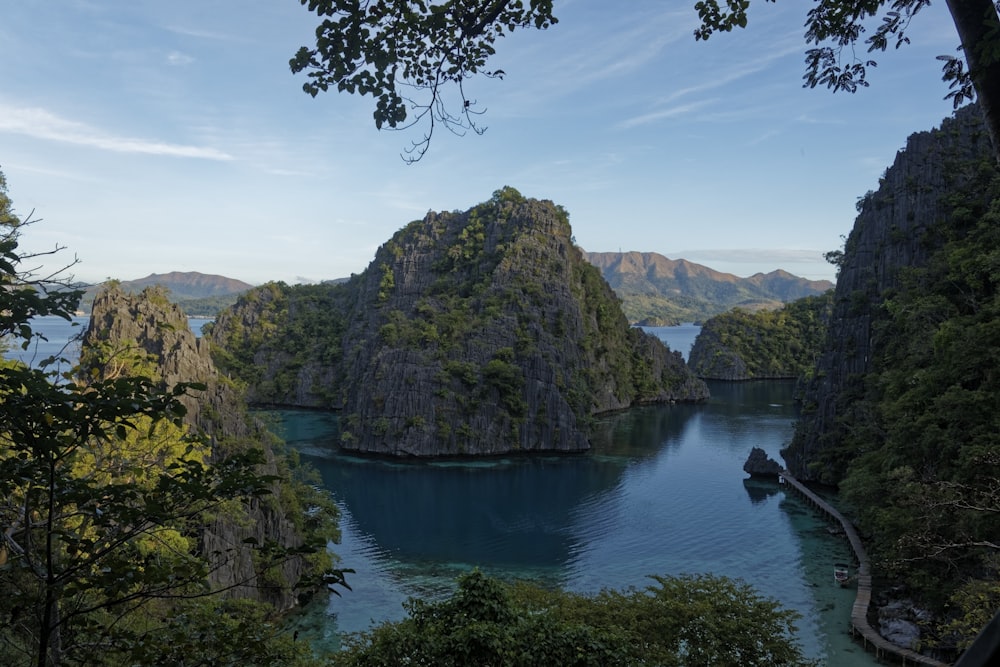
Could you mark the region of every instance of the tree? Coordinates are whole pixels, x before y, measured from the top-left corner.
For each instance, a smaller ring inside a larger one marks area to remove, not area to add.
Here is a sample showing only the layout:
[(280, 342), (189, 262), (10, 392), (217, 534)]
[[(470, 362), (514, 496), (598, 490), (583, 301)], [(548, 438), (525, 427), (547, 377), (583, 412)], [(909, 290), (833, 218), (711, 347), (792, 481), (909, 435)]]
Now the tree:
[[(437, 123), (460, 135), (470, 130), (480, 134), (486, 130), (477, 121), (482, 114), (476, 101), (467, 97), (462, 83), (478, 74), (490, 78), (503, 78), (502, 69), (487, 70), (487, 61), (495, 52), (494, 43), (505, 34), (530, 26), (543, 30), (558, 21), (552, 13), (553, 0), (446, 0), (439, 5), (420, 0), (377, 0), (369, 3), (358, 0), (299, 0), (324, 20), (316, 30), (316, 48), (301, 47), (289, 64), (294, 73), (306, 71), (308, 79), (302, 88), (313, 96), (332, 87), (341, 92), (371, 96), (377, 100), (373, 116), (377, 128), (406, 129), (426, 120), (427, 129), (422, 139), (405, 150), (404, 159), (409, 162), (419, 160), (427, 151)], [(457, 111), (445, 97), (445, 88), (453, 84), (457, 91)]]
[(719, 577), (653, 577), (653, 584), (642, 590), (604, 591), (592, 596), (542, 589), (528, 584), (506, 585), (475, 571), (460, 577), (457, 591), (449, 598), (435, 603), (412, 599), (405, 604), (409, 617), (352, 637), (347, 650), (334, 656), (333, 665), (345, 667), (408, 664), (437, 665), (501, 665), (508, 667), (543, 665), (611, 667), (628, 665), (749, 666), (809, 665), (792, 637), (795, 614), (758, 595), (747, 585)]
[[(306, 72), (305, 91), (314, 96), (329, 89), (376, 98), (374, 117), (377, 128), (406, 129), (423, 122), (428, 126), (422, 138), (404, 151), (404, 159), (412, 163), (426, 154), (437, 123), (458, 134), (485, 131), (478, 119), (485, 112), (465, 94), (463, 83), (476, 75), (502, 79), (504, 70), (487, 67), (498, 38), (522, 28), (545, 29), (556, 23), (552, 0), (441, 0), (440, 5), (417, 0), (299, 0), (323, 20), (316, 29), (316, 47), (301, 47), (289, 63), (293, 73)], [(869, 53), (908, 44), (906, 32), (914, 18), (931, 0), (816, 0), (805, 22), (806, 58), (805, 85), (852, 92), (869, 85), (865, 73), (876, 61), (857, 57), (855, 49), (862, 42)], [(966, 62), (952, 56), (944, 56), (944, 77), (953, 90), (948, 94), (957, 106), (977, 95), (1000, 161), (1000, 3), (989, 0), (948, 0)], [(750, 0), (699, 0), (694, 7), (702, 23), (695, 32), (695, 39), (706, 39), (714, 33), (747, 27)], [(457, 109), (445, 96), (448, 86), (455, 87)], [(863, 37), (870, 22), (879, 22), (869, 37)]]
[[(219, 600), (218, 592), (206, 583), (212, 569), (226, 567), (234, 553), (200, 553), (197, 536), (208, 515), (228, 512), (242, 500), (271, 494), (274, 478), (257, 472), (265, 457), (260, 449), (245, 448), (226, 457), (215, 456), (206, 441), (186, 427), (182, 397), (200, 388), (187, 382), (168, 388), (131, 366), (109, 376), (82, 381), (60, 371), (53, 358), (32, 367), (16, 362), (0, 362), (0, 663), (7, 665), (155, 664), (151, 656), (195, 647), (199, 664), (301, 664), (308, 657), (304, 646), (291, 646), (263, 621), (263, 609)], [(81, 294), (33, 276), (17, 246), (23, 224), (14, 213), (0, 173), (0, 335), (28, 347), (39, 335), (30, 328), (33, 316), (54, 315), (69, 319)], [(298, 554), (271, 544), (250, 545), (263, 569)], [(240, 636), (241, 645), (234, 648), (225, 632)], [(240, 651), (257, 648), (257, 658)]]
[[(930, 0), (816, 0), (813, 8), (809, 10), (805, 25), (805, 41), (815, 46), (806, 50), (806, 87), (823, 85), (835, 91), (855, 92), (859, 87), (868, 87), (867, 69), (876, 65), (875, 60), (859, 58), (856, 48), (862, 41), (867, 52), (886, 51), (891, 43), (897, 49), (909, 43), (906, 33), (912, 21), (922, 8), (930, 4)], [(950, 55), (938, 56), (944, 63), (944, 78), (953, 90), (945, 97), (953, 99), (956, 108), (965, 101), (977, 98), (993, 143), (995, 155), (1000, 162), (1000, 3), (993, 0), (946, 0), (958, 33), (966, 63)], [(703, 24), (695, 31), (695, 39), (707, 39), (716, 31), (726, 32), (747, 26), (750, 0), (700, 0), (694, 6)], [(880, 22), (866, 39), (867, 23)]]

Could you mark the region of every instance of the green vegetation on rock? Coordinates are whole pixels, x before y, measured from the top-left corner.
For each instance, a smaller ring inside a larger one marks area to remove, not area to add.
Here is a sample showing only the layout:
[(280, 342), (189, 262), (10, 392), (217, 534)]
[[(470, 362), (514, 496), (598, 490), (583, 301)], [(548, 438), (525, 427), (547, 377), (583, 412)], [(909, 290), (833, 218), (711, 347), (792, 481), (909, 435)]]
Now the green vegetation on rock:
[(839, 445), (828, 454), (848, 463), (842, 486), (845, 497), (856, 507), (862, 527), (871, 533), (873, 551), (888, 572), (905, 580), (951, 619), (936, 638), (940, 642), (966, 644), (1000, 606), (1000, 415), (1000, 201), (1000, 179), (978, 183), (993, 193), (992, 202), (985, 208), (979, 193), (972, 198), (955, 197), (952, 217), (929, 234), (940, 235), (940, 248), (925, 266), (907, 271), (899, 288), (886, 295), (872, 329), (880, 353), (873, 372), (865, 378), (864, 391), (853, 399), (851, 428), (844, 431)]
[[(199, 365), (185, 361), (176, 350), (197, 348), (180, 310), (171, 310), (161, 291), (128, 299), (114, 286), (100, 306), (124, 306), (128, 317), (116, 318), (108, 309), (94, 315), (77, 372), (61, 372), (59, 359), (41, 360), (37, 368), (11, 361), (0, 361), (0, 619), (0, 664), (15, 666), (162, 664), (314, 665), (306, 648), (280, 636), (270, 603), (297, 599), (291, 588), (300, 583), (310, 589), (340, 580), (328, 568), (327, 540), (335, 535), (335, 507), (311, 489), (303, 467), (256, 439), (239, 439), (234, 420), (247, 416), (236, 403), (226, 414), (221, 403), (209, 401), (210, 410), (191, 410), (193, 395), (208, 389), (199, 379), (167, 381)], [(69, 320), (81, 294), (34, 278), (17, 246), (22, 224), (12, 212), (0, 173), (0, 337), (27, 347), (40, 335), (31, 328), (34, 316), (49, 315)], [(201, 418), (222, 420), (214, 438), (203, 437)], [(285, 580), (289, 573), (309, 574), (308, 578)], [(289, 567), (307, 560), (310, 567)]]
[(817, 372), (806, 389), (800, 423), (784, 457), (795, 474), (838, 485), (868, 543), (877, 573), (892, 581), (905, 583), (907, 594), (935, 613), (922, 629), (922, 644), (946, 650), (964, 647), (1000, 606), (1000, 403), (1000, 177), (976, 110), (970, 107), (944, 122), (939, 130), (914, 134), (881, 181), (879, 190), (862, 198), (856, 223), (845, 245), (830, 331)]
[(509, 186), (496, 191), (490, 200), (464, 212), (432, 213), (405, 226), (380, 248), (367, 271), (342, 284), (311, 286), (268, 285), (245, 294), (234, 308), (220, 315), (210, 333), (220, 367), (246, 383), (253, 401), (343, 410), (341, 446), (363, 452), (411, 456), (474, 455), (543, 450), (576, 451), (588, 448), (588, 428), (594, 414), (640, 403), (706, 399), (708, 389), (685, 368), (682, 358), (642, 331), (630, 328), (613, 291), (572, 242), (568, 214), (554, 203), (527, 199)]
[(797, 378), (809, 376), (813, 372), (825, 338), (833, 301), (833, 294), (831, 290), (825, 295), (800, 299), (773, 311), (748, 312), (736, 309), (714, 317), (705, 322), (689, 355), (689, 365), (698, 376), (709, 379), (738, 380), (777, 378)]

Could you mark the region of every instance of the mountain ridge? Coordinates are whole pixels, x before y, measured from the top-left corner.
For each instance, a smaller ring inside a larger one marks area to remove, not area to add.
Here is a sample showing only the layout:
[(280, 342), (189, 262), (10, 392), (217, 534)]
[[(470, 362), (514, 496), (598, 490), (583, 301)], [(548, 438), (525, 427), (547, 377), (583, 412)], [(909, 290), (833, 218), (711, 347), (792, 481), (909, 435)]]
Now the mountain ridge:
[[(686, 321), (702, 321), (737, 306), (749, 310), (775, 309), (798, 298), (817, 295), (833, 288), (833, 282), (806, 280), (780, 268), (767, 273), (759, 272), (744, 278), (681, 258), (675, 260), (655, 252), (634, 251), (624, 252), (583, 252), (584, 258), (599, 270), (621, 300), (623, 309), (631, 323), (654, 325), (677, 324)], [(196, 272), (171, 271), (166, 273), (152, 273), (142, 278), (120, 281), (121, 288), (128, 293), (137, 293), (150, 286), (161, 286), (168, 290), (170, 298), (181, 305), (189, 315), (212, 315), (235, 302), (237, 296), (254, 288), (251, 284), (221, 275)], [(81, 307), (87, 313), (98, 286), (87, 289)], [(324, 282), (341, 282), (348, 279), (339, 279)]]
[[(130, 294), (137, 294), (149, 287), (161, 287), (167, 290), (170, 300), (180, 305), (188, 316), (212, 316), (223, 308), (235, 303), (237, 297), (255, 287), (249, 283), (217, 274), (208, 274), (192, 271), (186, 272), (172, 271), (164, 274), (153, 273), (138, 279), (116, 281), (123, 292)], [(91, 311), (94, 299), (106, 283), (101, 283), (87, 288), (81, 300), (80, 309), (87, 314)]]
[(799, 298), (819, 295), (833, 288), (833, 283), (826, 280), (814, 281), (799, 277), (781, 269), (744, 278), (683, 259), (674, 260), (655, 252), (628, 251), (624, 252), (584, 252), (584, 257), (602, 272), (603, 276), (622, 301), (623, 309), (631, 322), (641, 324), (676, 324), (686, 321), (700, 321), (738, 306), (747, 310), (773, 309)]
[(254, 285), (239, 280), (216, 274), (207, 274), (194, 271), (184, 272), (172, 271), (164, 274), (152, 273), (145, 277), (132, 280), (120, 281), (121, 288), (126, 292), (141, 291), (144, 287), (159, 285), (168, 289), (173, 297), (177, 299), (195, 299), (230, 295), (244, 292), (251, 289)]

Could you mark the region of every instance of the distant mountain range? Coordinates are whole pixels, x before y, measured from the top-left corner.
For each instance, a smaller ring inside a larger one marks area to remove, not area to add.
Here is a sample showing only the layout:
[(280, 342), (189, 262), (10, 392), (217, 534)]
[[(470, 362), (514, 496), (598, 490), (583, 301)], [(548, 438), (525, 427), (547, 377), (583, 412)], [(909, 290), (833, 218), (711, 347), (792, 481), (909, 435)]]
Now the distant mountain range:
[(722, 272), (682, 259), (672, 260), (658, 253), (630, 252), (584, 252), (586, 260), (601, 270), (605, 279), (621, 299), (626, 316), (634, 323), (653, 325), (667, 325), (690, 321), (701, 321), (735, 307), (753, 310), (778, 308), (784, 303), (808, 296), (822, 294), (835, 286), (829, 280), (814, 281), (795, 276), (783, 270), (776, 270), (766, 274), (761, 273), (745, 278)]
[[(630, 252), (585, 252), (584, 257), (601, 271), (605, 279), (622, 301), (624, 311), (630, 322), (651, 325), (664, 325), (703, 320), (737, 306), (749, 310), (772, 309), (799, 298), (823, 293), (834, 286), (830, 281), (811, 281), (780, 270), (742, 278), (681, 259), (673, 260), (656, 253)], [(252, 284), (222, 276), (195, 272), (170, 272), (119, 283), (126, 292), (136, 293), (148, 286), (159, 285), (169, 290), (171, 299), (180, 304), (189, 315), (213, 316), (220, 310), (234, 303), (239, 295), (252, 288)], [(80, 308), (87, 313), (99, 286), (88, 289)]]
[(176, 299), (196, 299), (229, 295), (243, 293), (254, 286), (242, 281), (218, 275), (204, 274), (197, 272), (171, 272), (163, 274), (151, 274), (143, 278), (122, 282), (121, 286), (130, 292), (139, 291), (148, 286), (159, 285), (166, 287)]
[[(171, 300), (179, 304), (189, 316), (213, 316), (221, 310), (235, 303), (239, 295), (253, 287), (250, 283), (222, 276), (195, 272), (172, 272), (163, 274), (151, 274), (143, 278), (119, 282), (125, 293), (138, 293), (146, 287), (160, 285), (168, 290)], [(89, 313), (93, 298), (100, 288), (100, 284), (86, 290), (80, 305), (81, 310)]]

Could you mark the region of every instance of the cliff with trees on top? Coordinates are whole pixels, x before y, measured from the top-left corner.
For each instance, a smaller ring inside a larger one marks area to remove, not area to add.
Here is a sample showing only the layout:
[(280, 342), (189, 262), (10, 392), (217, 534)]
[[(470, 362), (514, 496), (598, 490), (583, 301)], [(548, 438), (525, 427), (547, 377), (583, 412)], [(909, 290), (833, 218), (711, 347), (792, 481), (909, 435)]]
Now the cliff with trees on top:
[(834, 310), (823, 351), (803, 399), (802, 417), (790, 446), (782, 452), (789, 469), (799, 478), (838, 484), (869, 544), (880, 574), (904, 584), (911, 595), (936, 613), (932, 620), (923, 619), (921, 645), (946, 652), (962, 649), (1000, 607), (1000, 441), (1000, 213), (1000, 180), (990, 141), (977, 109), (968, 106), (942, 122), (940, 128), (912, 135), (875, 190), (858, 201), (859, 214), (844, 247), (834, 299)]
[(302, 286), (266, 285), (245, 295), (234, 308), (220, 315), (210, 333), (222, 368), (247, 382), (251, 401), (341, 410), (341, 447), (358, 452), (402, 456), (494, 455), (515, 452), (587, 450), (589, 426), (594, 415), (645, 403), (706, 400), (708, 388), (688, 370), (680, 354), (669, 350), (658, 339), (630, 327), (612, 290), (572, 242), (567, 212), (550, 202), (526, 199), (511, 188), (503, 188), (488, 201), (464, 212), (431, 213), (403, 228), (379, 249), (367, 270), (343, 284)]

